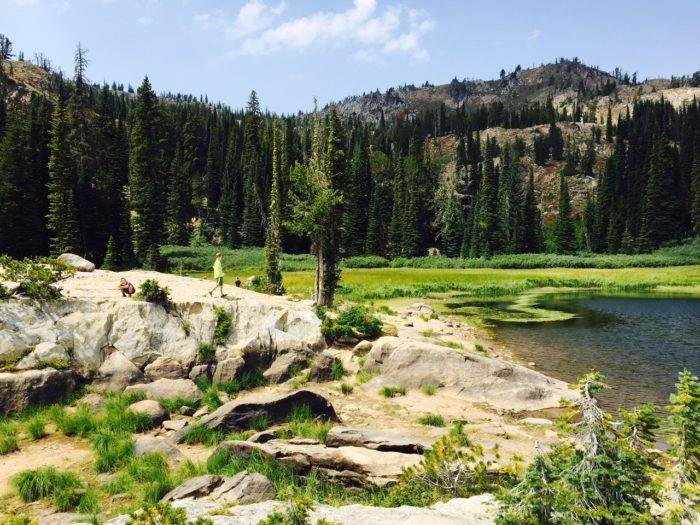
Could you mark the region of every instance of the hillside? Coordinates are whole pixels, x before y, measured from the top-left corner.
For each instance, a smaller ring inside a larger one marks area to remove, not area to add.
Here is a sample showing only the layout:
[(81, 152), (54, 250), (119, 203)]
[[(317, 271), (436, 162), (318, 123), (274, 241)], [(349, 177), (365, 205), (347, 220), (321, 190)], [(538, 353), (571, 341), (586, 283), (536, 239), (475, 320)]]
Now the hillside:
[(409, 86), (391, 88), (382, 94), (378, 90), (361, 96), (351, 96), (337, 103), (338, 110), (344, 117), (359, 116), (364, 119), (378, 120), (382, 110), (387, 117), (399, 113), (414, 115), (424, 111), (435, 110), (442, 104), (451, 109), (463, 106), (470, 108), (497, 103), (514, 106), (538, 102), (544, 103), (551, 98), (557, 109), (571, 113), (575, 102), (594, 110), (599, 122), (607, 115), (607, 106), (611, 104), (614, 119), (637, 99), (658, 100), (663, 96), (676, 107), (700, 95), (700, 87), (685, 87), (673, 88), (670, 79), (651, 79), (636, 85), (628, 84), (597, 68), (588, 66), (577, 61), (563, 60), (558, 62), (527, 69), (516, 70), (496, 80), (453, 80), (448, 84), (421, 87)]

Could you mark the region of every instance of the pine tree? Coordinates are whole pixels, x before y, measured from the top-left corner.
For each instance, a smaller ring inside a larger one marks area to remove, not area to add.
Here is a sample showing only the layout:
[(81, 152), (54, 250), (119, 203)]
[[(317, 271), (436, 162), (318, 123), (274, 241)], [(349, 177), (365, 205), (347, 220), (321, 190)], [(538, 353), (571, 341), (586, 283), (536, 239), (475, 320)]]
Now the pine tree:
[(50, 176), (49, 189), (49, 209), (47, 217), (47, 223), (51, 236), (51, 253), (57, 255), (64, 253), (74, 253), (80, 250), (80, 235), (78, 225), (78, 216), (75, 198), (75, 188), (76, 184), (71, 159), (71, 154), (68, 136), (69, 130), (63, 102), (60, 97), (56, 104), (52, 120), (52, 129), (50, 147), (49, 172)]
[(265, 270), (267, 278), (268, 292), (273, 294), (280, 295), (284, 294), (284, 288), (282, 282), (282, 276), (279, 265), (281, 252), (281, 224), (282, 214), (280, 198), (280, 172), (278, 159), (279, 153), (279, 135), (278, 122), (274, 120), (272, 130), (273, 135), (272, 154), (272, 178), (269, 215), (268, 220), (265, 247)]
[(564, 143), (561, 131), (558, 127), (554, 118), (552, 118), (550, 122), (547, 140), (550, 152), (551, 158), (556, 161), (559, 161), (563, 159)]
[(254, 90), (250, 96), (246, 112), (244, 127), (244, 144), (242, 156), (243, 182), (243, 197), (244, 203), (241, 234), (243, 244), (249, 246), (258, 246), (262, 244), (263, 236), (263, 216), (262, 211), (264, 204), (262, 197), (262, 174), (263, 166), (261, 136), (261, 116), (259, 103)]
[[(340, 256), (342, 211), (342, 198), (333, 203), (326, 221), (327, 226), (324, 250), (323, 288), (320, 298), (320, 305), (331, 306), (340, 277)], [(326, 144), (324, 161), (324, 167), (330, 188), (340, 196), (345, 180), (346, 161), (345, 140), (341, 123), (335, 106), (332, 106), (328, 116), (326, 128)]]
[(370, 169), (369, 147), (367, 130), (365, 128), (360, 134), (360, 139), (356, 141), (348, 169), (348, 175), (345, 187), (345, 209), (342, 228), (343, 240), (342, 244), (344, 253), (349, 256), (362, 254), (364, 250), (367, 228), (369, 199), (371, 192), (371, 185), (372, 181)]
[(464, 228), (459, 204), (455, 193), (451, 191), (448, 196), (442, 224), (442, 228), (443, 254), (449, 257), (458, 257), (460, 254), (460, 250), (462, 242), (462, 236)]
[(107, 245), (106, 253), (101, 267), (104, 270), (115, 271), (119, 269), (119, 259), (117, 251), (116, 243), (113, 236), (110, 236)]
[(169, 180), (170, 184), (168, 195), (166, 214), (166, 224), (167, 240), (168, 244), (185, 246), (189, 244), (191, 232), (190, 221), (191, 216), (190, 214), (191, 204), (189, 188), (190, 181), (186, 174), (183, 164), (183, 158), (182, 147), (179, 143), (175, 149), (175, 154), (171, 163)]
[(556, 252), (562, 254), (568, 254), (576, 252), (576, 239), (574, 222), (571, 216), (571, 203), (566, 178), (563, 173), (560, 176), (560, 187), (558, 207), (558, 215), (555, 226), (554, 235)]
[(700, 237), (700, 131), (697, 135), (694, 159), (692, 164), (691, 181), (692, 197), (691, 210), (693, 222), (693, 232), (696, 237)]
[(607, 143), (612, 143), (613, 139), (613, 129), (612, 122), (611, 107), (609, 104), (607, 113), (606, 124), (605, 139)]
[(388, 223), (387, 218), (391, 217), (392, 207), (392, 183), (391, 160), (383, 151), (373, 151), (370, 158), (372, 182), (372, 188), (368, 213), (367, 233), (365, 241), (365, 253), (381, 256), (387, 256), (388, 244)]
[(474, 231), (472, 235), (472, 256), (489, 256), (500, 253), (502, 245), (502, 240), (500, 235), (498, 219), (498, 183), (499, 179), (498, 168), (493, 165), (493, 145), (491, 141), (487, 141), (481, 178), (481, 185), (477, 198), (477, 203), (474, 213)]
[(583, 214), (583, 231), (586, 249), (588, 251), (593, 251), (593, 240), (595, 225), (595, 204), (588, 194), (586, 200), (586, 205)]
[(523, 201), (522, 186), (521, 188), (518, 159), (510, 143), (504, 147), (501, 162), (498, 195), (499, 234), (503, 241), (502, 250), (507, 253), (515, 253), (519, 251), (523, 234), (521, 221)]
[(229, 139), (223, 177), (221, 197), (219, 203), (219, 221), (223, 240), (226, 245), (232, 248), (238, 247), (240, 240), (239, 228), (242, 221), (242, 211), (243, 203), (242, 199), (240, 162), (242, 137), (238, 131), (234, 131)]
[(143, 263), (150, 261), (150, 266), (157, 266), (157, 251), (163, 240), (165, 199), (165, 193), (162, 182), (163, 176), (161, 142), (161, 121), (158, 100), (146, 76), (138, 91), (133, 111), (133, 124), (131, 132), (131, 143), (129, 164), (131, 205), (136, 214), (134, 221), (134, 240), (136, 256)]
[(523, 233), (522, 241), (520, 247), (520, 251), (526, 253), (540, 253), (543, 249), (543, 238), (541, 220), (541, 216), (536, 202), (533, 173), (531, 169), (529, 173), (528, 182), (526, 190), (522, 213)]
[[(423, 217), (423, 207), (421, 181), (421, 166), (413, 151), (404, 159), (403, 168), (406, 186), (405, 193), (405, 209), (403, 215), (401, 239), (401, 254), (406, 257), (415, 257), (423, 254), (422, 234), (424, 226)], [(410, 149), (415, 150), (415, 146)]]
[(674, 165), (670, 150), (661, 135), (657, 133), (653, 143), (646, 189), (644, 200), (640, 238), (640, 250), (647, 251), (657, 248), (663, 242), (677, 238), (679, 231), (679, 215), (678, 204), (674, 197), (677, 190), (677, 183), (674, 171)]
[(388, 246), (391, 257), (397, 257), (402, 255), (403, 246), (404, 216), (406, 208), (406, 183), (404, 173), (404, 165), (403, 158), (398, 154), (395, 160), (393, 169), (394, 177), (392, 188), (392, 204), (391, 217), (388, 232)]

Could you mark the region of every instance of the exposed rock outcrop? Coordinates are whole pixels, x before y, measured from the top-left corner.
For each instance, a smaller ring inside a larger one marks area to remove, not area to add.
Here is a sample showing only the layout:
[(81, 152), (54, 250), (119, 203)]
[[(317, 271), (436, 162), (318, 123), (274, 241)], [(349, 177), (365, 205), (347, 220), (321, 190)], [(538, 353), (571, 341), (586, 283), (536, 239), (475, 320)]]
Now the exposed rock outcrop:
[[(323, 504), (316, 505), (309, 515), (309, 523), (316, 523), (321, 519), (345, 525), (494, 525), (498, 508), (494, 497), (488, 493), (468, 498), (457, 498), (424, 508), (408, 506), (388, 508), (354, 504), (336, 507)], [(193, 521), (200, 517), (211, 519), (217, 525), (255, 525), (274, 512), (285, 512), (289, 503), (273, 500), (252, 504), (229, 507), (225, 516), (212, 514), (221, 508), (221, 504), (207, 499), (187, 498), (173, 502), (173, 507), (185, 509), (188, 519)], [(128, 521), (128, 516), (121, 516), (105, 523), (105, 525), (125, 525)]]
[(339, 426), (335, 426), (328, 432), (326, 440), (326, 446), (331, 447), (352, 446), (365, 448), (382, 451), (391, 451), (415, 454), (421, 454), (432, 447), (432, 443), (422, 439), (410, 436), (397, 432), (381, 430), (354, 428)]
[(40, 368), (44, 365), (59, 362), (65, 363), (67, 366), (70, 362), (70, 357), (67, 351), (62, 345), (50, 342), (42, 342), (37, 345), (33, 351), (22, 359), (15, 367), (19, 370), (23, 370), (35, 368)]
[(497, 408), (516, 410), (534, 410), (558, 406), (561, 399), (572, 399), (576, 394), (569, 390), (565, 382), (554, 379), (524, 367), (481, 355), (452, 349), (432, 344), (393, 337), (382, 337), (375, 342), (367, 357), (367, 366), (376, 368), (381, 374), (366, 384), (369, 389), (385, 385), (417, 388), (428, 385), (435, 385), (454, 390), (459, 395), (476, 402), (483, 402)]
[(144, 372), (147, 379), (153, 381), (164, 378), (169, 379), (179, 379), (185, 376), (184, 368), (180, 362), (170, 357), (160, 356), (144, 368)]
[(188, 498), (195, 499), (204, 498), (222, 504), (230, 503), (247, 504), (270, 500), (275, 497), (275, 490), (268, 478), (258, 473), (243, 471), (232, 477), (213, 475), (203, 475), (188, 480), (165, 495), (161, 500), (165, 502), (180, 500)]
[(303, 369), (307, 364), (307, 356), (301, 353), (295, 352), (287, 352), (277, 356), (268, 369), (264, 372), (264, 376), (269, 383), (274, 384), (283, 382), (291, 378), (294, 372)]
[(327, 381), (334, 379), (335, 368), (340, 362), (338, 358), (328, 351), (324, 351), (317, 356), (309, 372), (309, 380), (318, 382)]
[(162, 454), (172, 459), (179, 460), (183, 458), (182, 453), (169, 440), (143, 434), (134, 437), (134, 454), (138, 457), (148, 453), (157, 453)]
[[(286, 421), (292, 409), (297, 406), (304, 405), (308, 406), (313, 416), (321, 420), (334, 421), (338, 420), (336, 413), (330, 402), (320, 395), (307, 390), (299, 390), (294, 392), (282, 394), (262, 393), (254, 393), (229, 401), (211, 413), (201, 418), (200, 423), (209, 427), (227, 431), (244, 430), (250, 428), (251, 419), (258, 417), (267, 417), (269, 422), (273, 424)], [(176, 435), (173, 439), (179, 439), (182, 435)]]
[(105, 360), (98, 370), (97, 375), (93, 383), (94, 388), (104, 391), (121, 391), (131, 384), (139, 382), (143, 380), (143, 375), (140, 369), (123, 354), (118, 351), (113, 351)]
[(312, 468), (316, 468), (330, 478), (350, 484), (372, 483), (382, 485), (396, 481), (404, 468), (418, 465), (422, 456), (415, 454), (406, 454), (398, 452), (386, 452), (353, 446), (329, 447), (305, 440), (289, 441), (271, 440), (265, 443), (256, 443), (249, 441), (224, 441), (217, 447), (216, 451), (225, 451), (235, 456), (247, 457), (254, 453), (260, 454), (264, 457), (289, 465), (301, 473), (308, 473)]
[(75, 386), (75, 381), (73, 373), (67, 370), (58, 370), (51, 368), (46, 368), (39, 370), (30, 370), (13, 373), (6, 372), (0, 373), (0, 415), (8, 415), (25, 409), (33, 404), (54, 402), (73, 390)]

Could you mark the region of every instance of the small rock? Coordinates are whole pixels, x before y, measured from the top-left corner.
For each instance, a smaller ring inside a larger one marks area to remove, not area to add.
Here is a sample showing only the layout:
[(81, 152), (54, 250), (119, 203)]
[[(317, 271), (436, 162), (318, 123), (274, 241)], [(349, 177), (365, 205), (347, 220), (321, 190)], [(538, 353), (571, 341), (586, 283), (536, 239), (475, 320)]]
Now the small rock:
[(183, 406), (179, 408), (179, 413), (184, 416), (193, 416), (196, 410), (192, 407), (187, 406)]
[(414, 326), (413, 322), (408, 322), (403, 325), (406, 327), (412, 327)]
[(64, 263), (68, 266), (73, 268), (80, 272), (93, 272), (95, 269), (95, 264), (77, 255), (69, 253), (64, 253), (57, 257), (58, 260)]
[(176, 420), (167, 420), (163, 422), (162, 427), (166, 430), (173, 431), (177, 431), (181, 430), (188, 425), (189, 421), (185, 419), (178, 419)]
[(140, 369), (123, 354), (118, 351), (113, 351), (101, 365), (97, 373), (97, 377), (92, 386), (102, 391), (121, 391), (131, 384), (143, 380), (143, 375)]
[(147, 415), (151, 420), (153, 426), (156, 426), (163, 422), (168, 416), (168, 412), (158, 401), (146, 399), (129, 405), (129, 409), (133, 412)]
[(527, 366), (531, 367), (535, 367), (536, 365), (536, 363), (534, 362), (529, 362), (528, 361)]
[(191, 381), (196, 381), (203, 378), (210, 378), (210, 365), (194, 365), (190, 371), (188, 376)]
[(135, 451), (134, 449), (135, 456), (139, 457), (147, 453), (161, 453), (171, 458), (178, 459), (183, 458), (182, 454), (169, 440), (147, 435), (139, 435), (134, 438)]
[(282, 383), (291, 377), (292, 373), (295, 369), (299, 370), (307, 365), (307, 361), (306, 356), (296, 352), (288, 352), (277, 356), (268, 369), (263, 374), (269, 383), (274, 384)]
[(103, 408), (105, 404), (105, 399), (101, 394), (93, 392), (87, 394), (78, 400), (76, 404), (82, 404), (87, 406), (94, 410), (99, 410)]
[(50, 342), (43, 342), (38, 344), (32, 352), (21, 360), (15, 367), (19, 370), (37, 368), (46, 363), (59, 360), (70, 364), (70, 357), (68, 353), (62, 345)]
[(409, 311), (426, 314), (431, 314), (434, 312), (433, 308), (423, 303), (414, 303), (409, 306)]
[(188, 379), (170, 379), (162, 378), (150, 383), (132, 385), (125, 389), (126, 392), (139, 391), (145, 392), (148, 399), (170, 399), (181, 398), (193, 401), (200, 401), (203, 395), (194, 382)]
[(348, 346), (352, 346), (356, 345), (359, 341), (358, 337), (347, 335), (349, 336), (344, 336), (337, 339), (334, 341), (339, 345)]
[(370, 351), (372, 347), (372, 341), (363, 340), (358, 343), (355, 346), (352, 351), (354, 355), (358, 355), (360, 356), (365, 354)]
[(216, 367), (213, 374), (213, 383), (229, 383), (239, 378), (242, 373), (245, 366), (245, 362), (243, 358), (239, 356), (228, 358), (217, 363)]
[(164, 502), (180, 500), (188, 498), (195, 499), (207, 497), (219, 503), (232, 503), (245, 504), (269, 500), (275, 498), (275, 489), (271, 482), (264, 476), (260, 474), (243, 471), (232, 477), (212, 475), (199, 476), (186, 481), (165, 495), (160, 501)]
[(256, 443), (265, 443), (272, 440), (277, 438), (278, 436), (276, 431), (267, 429), (269, 430), (264, 430), (256, 433), (250, 436), (247, 440)]
[(333, 380), (334, 371), (337, 365), (336, 364), (340, 360), (328, 351), (324, 351), (318, 355), (309, 373), (309, 380), (320, 382)]
[(178, 379), (184, 376), (184, 370), (182, 364), (178, 361), (169, 357), (161, 356), (144, 368), (146, 378), (152, 381), (163, 378), (172, 379)]
[(210, 409), (206, 406), (204, 406), (196, 410), (192, 416), (194, 418), (199, 418), (204, 416), (208, 414)]
[(553, 426), (553, 422), (551, 420), (544, 418), (529, 417), (519, 420), (523, 424), (535, 425), (540, 426)]

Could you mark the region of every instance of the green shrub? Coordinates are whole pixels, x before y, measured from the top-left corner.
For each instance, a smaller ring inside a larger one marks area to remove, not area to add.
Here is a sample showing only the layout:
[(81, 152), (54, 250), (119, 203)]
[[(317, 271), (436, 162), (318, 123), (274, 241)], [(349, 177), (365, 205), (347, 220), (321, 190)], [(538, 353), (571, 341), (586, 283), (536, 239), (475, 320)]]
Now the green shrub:
[(418, 420), (419, 423), (426, 426), (443, 427), (445, 426), (445, 421), (443, 416), (435, 414), (426, 414), (428, 415), (421, 416)]
[(228, 383), (221, 383), (217, 385), (219, 389), (230, 395), (234, 395), (242, 391), (259, 387), (264, 385), (268, 382), (264, 376), (264, 372), (261, 368), (257, 368), (243, 372), (240, 378)]
[[(5, 255), (0, 255), (0, 281), (10, 281), (18, 284), (11, 294), (16, 295), (22, 295), (37, 301), (49, 301), (60, 297), (60, 291), (55, 284), (73, 274), (74, 270), (62, 262), (52, 258), (41, 258), (17, 260)], [(3, 295), (8, 297), (9, 293), (5, 288)]]
[(216, 307), (214, 311), (217, 319), (213, 337), (213, 345), (218, 346), (224, 345), (232, 326), (232, 320), (230, 314), (222, 307)]
[(16, 435), (0, 435), (0, 455), (7, 454), (19, 450), (18, 441)]
[(346, 374), (346, 370), (344, 368), (342, 361), (339, 359), (335, 359), (333, 363), (333, 367), (332, 374), (333, 380), (339, 380), (343, 378)]
[(373, 339), (380, 336), (382, 332), (382, 324), (381, 320), (371, 314), (371, 312), (368, 308), (361, 306), (352, 306), (339, 314), (336, 320), (336, 324), (349, 326), (359, 334), (362, 338)]
[(70, 361), (60, 358), (54, 358), (56, 359), (44, 360), (37, 362), (37, 368), (41, 369), (46, 368), (53, 368), (57, 370), (65, 370), (70, 368)]
[(22, 501), (27, 502), (36, 501), (43, 498), (51, 497), (58, 491), (62, 492), (79, 488), (81, 484), (78, 478), (74, 474), (67, 472), (61, 472), (53, 467), (43, 467), (35, 470), (26, 470), (19, 473), (12, 477), (11, 482), (14, 487), (17, 491)]
[(387, 398), (393, 398), (399, 396), (406, 396), (406, 387), (400, 387), (392, 386), (390, 387), (383, 387), (380, 391), (380, 395)]
[(353, 388), (352, 386), (348, 384), (343, 382), (340, 386), (340, 390), (344, 395), (348, 395), (352, 393), (353, 392)]
[(197, 424), (186, 428), (182, 437), (181, 441), (188, 444), (204, 444), (208, 446), (212, 446), (217, 444), (224, 440), (225, 436), (223, 432), (217, 429), (213, 429), (205, 425)]
[(431, 396), (435, 394), (436, 390), (436, 386), (434, 385), (426, 385), (420, 388), (421, 392), (425, 394), (426, 395)]
[(46, 435), (45, 424), (44, 420), (39, 417), (35, 417), (28, 422), (26, 428), (28, 434), (33, 440), (37, 440), (42, 438)]
[(130, 435), (103, 428), (94, 432), (90, 439), (92, 448), (95, 452), (95, 468), (99, 473), (110, 472), (114, 472), (126, 464), (133, 458), (135, 450), (135, 445)]
[(170, 291), (168, 287), (161, 287), (157, 280), (153, 279), (146, 279), (140, 286), (138, 297), (148, 302), (160, 305), (167, 311), (171, 308), (172, 305), (170, 295)]
[(200, 405), (200, 401), (195, 399), (190, 399), (180, 396), (176, 396), (171, 398), (163, 398), (159, 399), (160, 404), (167, 410), (172, 413), (177, 411), (184, 406), (194, 408), (198, 408)]
[(211, 362), (215, 357), (215, 351), (214, 347), (210, 344), (205, 342), (203, 342), (198, 345), (198, 362), (203, 364)]

